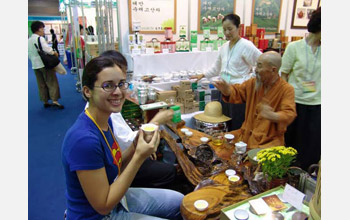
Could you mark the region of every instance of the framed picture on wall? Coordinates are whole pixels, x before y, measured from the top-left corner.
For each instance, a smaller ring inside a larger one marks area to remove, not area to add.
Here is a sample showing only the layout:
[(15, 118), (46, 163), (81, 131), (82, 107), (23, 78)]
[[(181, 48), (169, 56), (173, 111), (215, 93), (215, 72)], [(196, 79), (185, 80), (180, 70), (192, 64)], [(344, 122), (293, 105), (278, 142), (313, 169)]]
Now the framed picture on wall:
[(133, 22), (136, 21), (140, 22), (140, 33), (145, 34), (160, 34), (164, 33), (165, 27), (171, 27), (173, 32), (176, 33), (176, 0), (128, 0), (129, 14), (129, 30), (131, 34), (132, 32)]
[(281, 11), (282, 0), (253, 0), (252, 15), (251, 23), (253, 24), (257, 24), (258, 28), (265, 28), (266, 34), (273, 34), (277, 32), (279, 32), (279, 27)]
[(235, 13), (235, 8), (236, 0), (198, 0), (198, 25), (197, 32), (199, 33), (203, 33), (203, 27), (210, 27), (211, 34), (212, 33), (216, 33), (217, 31), (217, 27), (222, 25), (222, 20), (224, 16), (231, 13)]
[(320, 5), (321, 4), (320, 0), (294, 0), (294, 3), (292, 21), (291, 28), (294, 29), (307, 28), (307, 24), (310, 18), (313, 11), (317, 9)]

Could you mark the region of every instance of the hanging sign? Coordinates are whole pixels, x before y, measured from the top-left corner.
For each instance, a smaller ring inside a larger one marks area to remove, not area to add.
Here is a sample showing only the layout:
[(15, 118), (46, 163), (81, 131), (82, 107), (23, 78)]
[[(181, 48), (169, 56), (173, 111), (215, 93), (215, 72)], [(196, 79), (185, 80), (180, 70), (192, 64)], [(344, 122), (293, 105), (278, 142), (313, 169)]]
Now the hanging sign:
[(140, 33), (146, 33), (157, 34), (164, 33), (164, 27), (171, 27), (174, 33), (176, 33), (176, 0), (129, 0), (129, 30), (131, 34), (133, 31), (132, 26), (133, 22), (140, 22), (141, 27), (140, 28)]

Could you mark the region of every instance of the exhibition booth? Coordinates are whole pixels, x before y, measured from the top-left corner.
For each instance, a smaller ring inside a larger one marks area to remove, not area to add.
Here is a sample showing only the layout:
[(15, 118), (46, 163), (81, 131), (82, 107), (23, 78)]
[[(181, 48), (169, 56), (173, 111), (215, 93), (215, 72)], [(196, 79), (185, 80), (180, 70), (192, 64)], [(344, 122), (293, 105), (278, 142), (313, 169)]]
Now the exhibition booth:
[[(217, 88), (217, 81), (222, 80), (220, 73), (215, 77), (199, 77), (211, 70), (227, 42), (226, 30), (223, 26), (224, 16), (231, 13), (237, 14), (240, 18), (239, 39), (244, 39), (256, 48), (259, 54), (272, 50), (283, 56), (290, 43), (305, 39), (308, 35), (307, 25), (312, 14), (321, 4), (321, 0), (170, 0), (163, 1), (145, 0), (97, 1), (60, 1), (61, 20), (45, 21), (46, 38), (50, 43), (50, 33), (46, 31), (53, 28), (62, 41), (59, 42), (60, 53), (64, 54), (64, 62), (73, 74), (77, 74), (76, 90), (80, 91), (82, 72), (86, 64), (95, 57), (108, 50), (116, 50), (122, 53), (128, 61), (127, 78), (129, 84), (127, 100), (120, 111), (127, 125), (133, 131), (138, 131), (159, 112), (172, 108), (175, 112), (172, 121), (161, 126), (161, 134), (166, 143), (166, 149), (171, 150), (176, 158), (176, 164), (186, 178), (193, 186), (193, 191), (184, 196), (181, 206), (181, 215), (185, 219), (305, 219), (311, 215), (316, 220), (320, 206), (320, 200), (313, 200), (312, 195), (320, 196), (319, 187), (320, 167), (312, 165), (308, 171), (292, 164), (296, 158), (296, 151), (292, 148), (276, 145), (267, 146), (263, 144), (255, 146), (230, 130), (228, 125), (231, 115), (224, 115), (226, 111), (221, 93)], [(278, 169), (286, 169), (282, 178), (270, 178), (268, 171), (263, 168), (263, 161), (282, 158), (289, 154), (288, 163), (280, 162)], [(247, 79), (256, 78), (256, 60), (253, 61), (247, 73)], [(244, 119), (253, 123), (264, 123), (260, 117)], [(260, 139), (265, 138), (270, 130), (260, 135)], [(157, 151), (161, 161), (164, 151)], [(283, 179), (275, 184), (273, 179)], [(277, 124), (276, 133), (280, 132), (280, 128)], [(241, 102), (247, 101), (244, 94)], [(229, 119), (218, 120), (225, 117)]]

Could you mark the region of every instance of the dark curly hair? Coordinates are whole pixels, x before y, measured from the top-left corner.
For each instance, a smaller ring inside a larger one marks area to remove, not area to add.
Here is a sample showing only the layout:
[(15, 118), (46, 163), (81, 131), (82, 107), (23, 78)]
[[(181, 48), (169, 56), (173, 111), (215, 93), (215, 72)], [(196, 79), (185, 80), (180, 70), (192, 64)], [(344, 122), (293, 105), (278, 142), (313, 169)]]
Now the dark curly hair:
[(307, 25), (308, 32), (313, 33), (317, 33), (321, 31), (321, 6), (314, 11), (312, 12), (311, 17)]

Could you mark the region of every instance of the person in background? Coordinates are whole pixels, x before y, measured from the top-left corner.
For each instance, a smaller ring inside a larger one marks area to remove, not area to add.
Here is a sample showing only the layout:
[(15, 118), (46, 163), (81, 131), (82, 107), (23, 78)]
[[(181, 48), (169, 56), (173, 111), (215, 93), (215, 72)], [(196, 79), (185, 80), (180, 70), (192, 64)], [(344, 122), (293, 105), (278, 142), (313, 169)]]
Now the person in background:
[[(156, 154), (155, 153), (151, 155), (151, 157), (147, 158), (141, 166), (134, 179), (131, 186), (136, 187), (166, 187), (175, 180), (176, 176), (176, 169), (174, 165), (162, 162), (157, 160)], [(136, 131), (132, 131), (130, 127), (128, 126), (120, 112), (116, 113), (112, 113), (111, 116), (112, 123), (114, 128), (118, 127), (118, 129), (114, 129), (113, 132), (120, 146), (123, 151), (127, 149), (132, 143), (136, 137), (138, 132)], [(116, 64), (120, 65), (123, 72), (126, 76), (127, 66), (127, 62), (125, 58), (122, 54), (115, 50), (109, 50), (102, 53), (101, 56), (104, 56), (112, 58)], [(172, 119), (174, 114), (173, 110), (170, 109), (157, 113), (149, 123), (155, 123), (160, 125), (164, 124)]]
[(138, 170), (146, 158), (156, 151), (160, 140), (160, 134), (157, 128), (150, 142), (146, 143), (142, 129), (138, 136), (126, 151), (121, 152), (119, 144), (116, 140), (112, 131), (114, 128), (110, 117), (112, 113), (120, 112), (124, 103), (128, 84), (126, 80), (126, 76), (118, 65), (109, 57), (101, 56), (93, 59), (87, 63), (82, 75), (83, 95), (89, 102), (88, 108), (79, 115), (76, 121), (66, 133), (62, 147), (62, 161), (66, 178), (67, 215), (67, 219), (73, 220), (82, 219), (100, 220), (123, 219), (156, 219), (160, 218), (173, 219), (181, 219), (180, 205), (184, 195), (173, 190), (146, 188), (129, 188)]
[[(258, 58), (262, 53), (257, 49), (253, 43), (239, 36), (240, 17), (235, 14), (227, 14), (222, 21), (222, 25), (227, 42), (220, 49), (218, 58), (212, 67), (204, 74), (198, 75), (190, 78), (196, 78), (199, 80), (204, 77), (209, 78), (220, 75), (221, 78), (230, 84), (240, 84), (252, 77), (251, 71)], [(233, 119), (228, 122), (228, 130), (232, 130), (240, 128), (244, 120), (245, 110), (245, 104), (229, 104), (222, 101), (222, 98), (220, 98), (223, 110), (223, 114)]]
[(230, 132), (235, 136), (235, 140), (246, 142), (249, 148), (265, 148), (284, 145), (284, 134), (289, 124), (293, 121), (296, 116), (294, 97), (294, 88), (281, 78), (278, 73), (281, 65), (281, 57), (279, 53), (272, 51), (261, 54), (257, 60), (256, 73), (256, 77), (250, 79), (241, 84), (236, 84), (230, 85), (224, 80), (213, 82), (214, 86), (220, 90), (223, 96), (223, 100), (232, 103), (247, 103), (245, 119), (241, 128)]
[(88, 31), (88, 35), (96, 35), (94, 34), (94, 30), (93, 25), (92, 27), (91, 25), (87, 27)]
[(294, 147), (299, 152), (297, 158), (296, 166), (299, 166), (306, 171), (310, 165), (319, 162), (321, 155), (321, 8), (317, 8), (313, 13), (307, 25), (309, 35), (304, 39), (289, 43), (283, 55), (281, 70), (281, 76), (290, 84), (294, 87), (295, 93), (296, 110), (298, 115), (294, 122), (289, 126), (285, 135), (286, 145)]
[(54, 31), (54, 29), (50, 29), (50, 32), (52, 36), (51, 42), (52, 40), (52, 48), (56, 53), (57, 51), (58, 57), (59, 55), (58, 46), (58, 42), (57, 37)]
[(80, 41), (82, 53), (82, 63), (81, 67), (83, 68), (85, 65), (85, 44), (84, 33), (84, 29), (83, 25), (79, 24), (80, 34)]
[[(54, 69), (46, 69), (41, 59), (35, 46), (36, 44), (39, 48), (38, 41), (39, 38), (43, 50), (49, 54), (54, 55), (58, 57), (58, 53), (54, 51), (51, 47), (49, 47), (44, 37), (45, 35), (44, 30), (45, 26), (43, 22), (39, 21), (34, 21), (31, 26), (31, 31), (33, 32), (32, 36), (28, 39), (28, 54), (32, 64), (32, 67), (36, 76), (39, 93), (40, 99), (44, 104), (44, 108), (53, 107), (60, 109), (64, 109), (64, 106), (57, 102), (60, 97), (60, 91), (58, 82), (56, 74)], [(52, 99), (52, 104), (48, 102)]]

